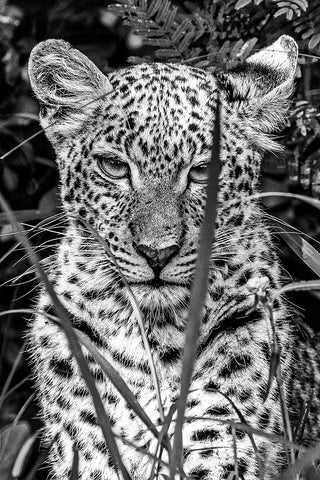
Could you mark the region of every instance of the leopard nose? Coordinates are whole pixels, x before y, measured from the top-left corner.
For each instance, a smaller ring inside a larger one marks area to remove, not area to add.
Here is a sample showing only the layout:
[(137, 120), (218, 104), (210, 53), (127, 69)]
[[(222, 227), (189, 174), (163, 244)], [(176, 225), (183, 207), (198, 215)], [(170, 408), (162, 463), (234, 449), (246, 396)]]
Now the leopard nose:
[(153, 270), (157, 270), (163, 268), (169, 261), (179, 250), (179, 246), (175, 244), (169, 246), (161, 249), (156, 249), (146, 245), (142, 244), (137, 246), (137, 251), (144, 257), (145, 257), (149, 265)]

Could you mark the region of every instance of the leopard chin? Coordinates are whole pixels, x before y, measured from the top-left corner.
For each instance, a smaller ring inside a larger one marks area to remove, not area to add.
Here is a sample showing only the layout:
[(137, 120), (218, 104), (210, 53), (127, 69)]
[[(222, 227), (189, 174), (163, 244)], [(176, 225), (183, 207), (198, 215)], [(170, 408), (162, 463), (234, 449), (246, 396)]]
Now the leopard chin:
[(162, 282), (158, 284), (147, 282), (138, 282), (130, 285), (131, 290), (138, 302), (138, 303), (145, 307), (151, 306), (164, 305), (169, 305), (173, 306), (179, 302), (179, 300), (183, 299), (187, 296), (189, 296), (190, 289), (188, 286), (176, 283), (170, 282)]

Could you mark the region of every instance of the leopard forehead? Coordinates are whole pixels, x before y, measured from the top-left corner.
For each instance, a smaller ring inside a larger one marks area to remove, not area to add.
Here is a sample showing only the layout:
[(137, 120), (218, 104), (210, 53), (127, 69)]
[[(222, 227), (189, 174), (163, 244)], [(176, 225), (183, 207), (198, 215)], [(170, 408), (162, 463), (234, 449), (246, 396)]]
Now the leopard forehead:
[(135, 163), (145, 172), (159, 173), (166, 170), (187, 165), (194, 159), (206, 155), (212, 142), (212, 132), (215, 116), (217, 97), (217, 86), (213, 75), (202, 70), (180, 65), (147, 64), (130, 68), (111, 74), (109, 80), (112, 86), (112, 90), (101, 104), (92, 123), (93, 140), (89, 148), (102, 154), (112, 146), (113, 152)]

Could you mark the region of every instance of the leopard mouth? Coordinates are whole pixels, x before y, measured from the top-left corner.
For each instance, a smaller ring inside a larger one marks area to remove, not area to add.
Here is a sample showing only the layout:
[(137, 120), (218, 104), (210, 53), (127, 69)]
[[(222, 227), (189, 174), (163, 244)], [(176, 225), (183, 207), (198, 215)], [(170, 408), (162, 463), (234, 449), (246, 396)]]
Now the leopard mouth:
[(130, 282), (130, 286), (143, 286), (150, 287), (153, 289), (160, 289), (161, 287), (174, 286), (181, 286), (182, 284), (178, 282), (166, 281), (163, 280), (158, 277), (154, 277), (153, 279), (145, 281), (138, 281)]

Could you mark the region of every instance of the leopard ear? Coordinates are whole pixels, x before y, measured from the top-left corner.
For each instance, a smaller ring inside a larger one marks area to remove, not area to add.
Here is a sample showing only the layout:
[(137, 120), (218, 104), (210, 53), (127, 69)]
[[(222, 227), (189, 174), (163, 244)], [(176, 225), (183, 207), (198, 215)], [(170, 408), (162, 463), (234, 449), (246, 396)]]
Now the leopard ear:
[(296, 43), (290, 36), (284, 35), (268, 47), (251, 56), (241, 65), (229, 71), (225, 77), (225, 89), (230, 101), (238, 102), (253, 136), (253, 140), (262, 148), (277, 149), (277, 145), (264, 134), (277, 131), (285, 125), (286, 116), (290, 103), (289, 99), (294, 87), (294, 80), (298, 55), (298, 48)]
[(103, 100), (105, 96), (112, 88), (106, 76), (81, 52), (72, 48), (70, 44), (62, 40), (47, 40), (36, 45), (31, 53), (29, 61), (29, 74), (31, 86), (40, 104), (40, 119), (42, 127), (46, 129), (47, 136), (52, 140), (66, 136), (71, 132), (77, 131), (88, 117), (99, 105)]

